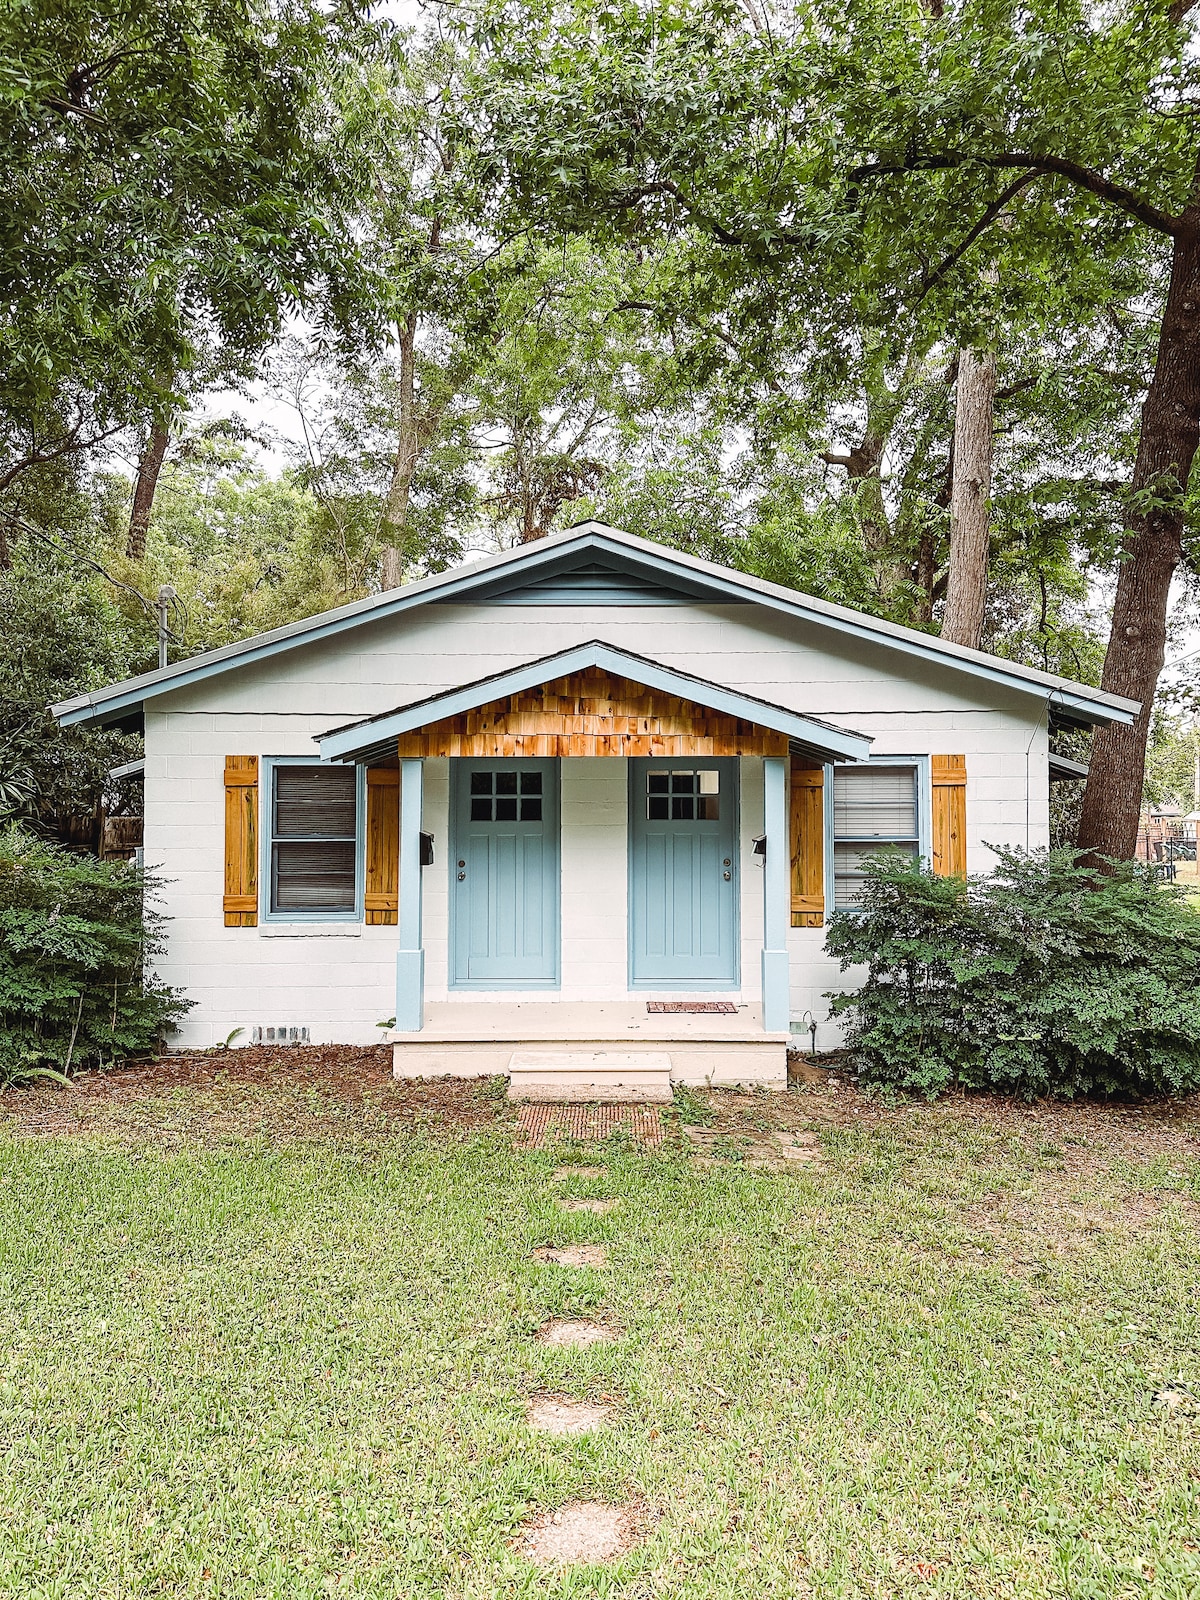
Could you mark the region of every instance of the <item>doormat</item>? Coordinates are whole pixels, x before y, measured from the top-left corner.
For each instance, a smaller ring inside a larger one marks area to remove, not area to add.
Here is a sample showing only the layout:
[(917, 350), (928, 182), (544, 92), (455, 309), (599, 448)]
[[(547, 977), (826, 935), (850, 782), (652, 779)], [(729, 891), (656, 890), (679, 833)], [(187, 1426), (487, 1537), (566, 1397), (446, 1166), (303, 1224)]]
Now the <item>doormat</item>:
[(535, 1103), (521, 1105), (517, 1112), (517, 1126), (523, 1136), (524, 1147), (539, 1148), (567, 1139), (588, 1143), (601, 1143), (621, 1127), (635, 1140), (645, 1146), (659, 1146), (666, 1135), (657, 1107), (628, 1104), (575, 1104)]
[(727, 1015), (736, 1014), (738, 1008), (735, 1003), (727, 1001), (648, 1001), (645, 1006), (649, 1014), (716, 1014)]

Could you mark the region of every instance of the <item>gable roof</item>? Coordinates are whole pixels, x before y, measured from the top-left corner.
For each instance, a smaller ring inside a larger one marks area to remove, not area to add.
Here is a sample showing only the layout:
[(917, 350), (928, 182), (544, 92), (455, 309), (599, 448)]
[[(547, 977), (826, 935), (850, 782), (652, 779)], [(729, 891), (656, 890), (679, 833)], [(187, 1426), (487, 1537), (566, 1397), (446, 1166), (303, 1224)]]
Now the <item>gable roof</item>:
[(580, 645), (336, 729), (318, 737), (322, 760), (348, 761), (393, 754), (397, 736), (496, 700), (592, 667), (787, 735), (802, 752), (830, 760), (866, 760), (872, 739), (748, 694), (726, 688), (596, 640)]
[[(50, 709), (63, 726), (126, 720), (155, 696), (431, 603), (504, 603), (504, 595), (580, 571), (591, 574), (588, 582), (575, 585), (576, 599), (565, 598), (562, 588), (547, 604), (597, 604), (596, 568), (622, 575), (643, 589), (641, 604), (664, 603), (645, 595), (646, 587), (670, 590), (691, 603), (754, 605), (1050, 701), (1057, 721), (1082, 724), (1131, 723), (1140, 708), (1137, 702), (961, 646), (682, 553), (593, 521), (527, 545), (406, 585), (55, 704)], [(639, 603), (622, 596), (606, 603)], [(539, 603), (513, 597), (507, 603)]]

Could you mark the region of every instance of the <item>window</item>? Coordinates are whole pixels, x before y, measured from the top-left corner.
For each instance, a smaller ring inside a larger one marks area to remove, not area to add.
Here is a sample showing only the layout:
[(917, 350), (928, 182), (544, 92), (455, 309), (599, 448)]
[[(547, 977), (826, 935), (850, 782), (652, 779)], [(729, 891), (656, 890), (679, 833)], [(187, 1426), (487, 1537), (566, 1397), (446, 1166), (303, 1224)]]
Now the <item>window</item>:
[(647, 775), (647, 820), (719, 821), (719, 770), (697, 770), (650, 771)]
[(864, 859), (883, 851), (896, 852), (916, 860), (922, 853), (922, 823), (924, 811), (920, 782), (922, 769), (920, 762), (870, 762), (834, 768), (832, 809), (833, 855), (833, 908), (848, 909), (858, 905), (865, 879)]
[(508, 821), (541, 822), (543, 817), (543, 775), (541, 771), (519, 771), (510, 769), (497, 771), (473, 771), (470, 775), (470, 822)]
[(268, 815), (270, 913), (276, 915), (349, 917), (357, 914), (359, 898), (358, 865), (359, 778), (354, 767), (278, 763), (271, 764)]

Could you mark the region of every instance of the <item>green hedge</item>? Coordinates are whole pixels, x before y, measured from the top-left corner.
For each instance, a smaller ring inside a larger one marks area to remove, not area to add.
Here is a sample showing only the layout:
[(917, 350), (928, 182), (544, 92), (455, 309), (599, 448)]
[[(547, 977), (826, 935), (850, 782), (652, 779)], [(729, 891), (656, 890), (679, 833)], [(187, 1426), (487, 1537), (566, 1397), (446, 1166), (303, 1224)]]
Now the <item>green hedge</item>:
[(886, 1089), (932, 1095), (954, 1085), (1033, 1096), (1180, 1094), (1200, 1089), (1200, 918), (1181, 885), (1160, 884), (1145, 867), (1109, 861), (1103, 876), (1079, 866), (1077, 851), (999, 851), (995, 874), (968, 880), (946, 879), (882, 855), (871, 862), (861, 912), (838, 912), (831, 918), (826, 946), (845, 969), (862, 964), (868, 971), (863, 988), (829, 995), (833, 1014), (844, 1019), (863, 1082)]
[(156, 982), (149, 963), (159, 949), (162, 918), (153, 908), (154, 881), (125, 862), (106, 863), (70, 852), (15, 825), (0, 831), (0, 1085), (90, 1067), (106, 1067), (128, 1056), (152, 1050), (192, 1004), (179, 993)]

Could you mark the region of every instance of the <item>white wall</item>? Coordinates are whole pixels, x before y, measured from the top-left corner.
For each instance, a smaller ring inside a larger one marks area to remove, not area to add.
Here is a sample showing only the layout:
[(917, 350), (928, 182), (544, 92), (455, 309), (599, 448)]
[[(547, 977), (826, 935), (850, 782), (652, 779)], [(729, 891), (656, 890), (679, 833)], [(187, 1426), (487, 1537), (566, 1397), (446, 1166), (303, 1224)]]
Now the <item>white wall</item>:
[[(225, 929), (223, 922), (223, 765), (227, 754), (306, 755), (315, 753), (314, 737), (328, 729), (594, 638), (872, 736), (876, 754), (962, 753), (967, 757), (968, 869), (987, 870), (987, 842), (1037, 846), (1048, 839), (1047, 732), (1043, 698), (993, 686), (957, 671), (751, 607), (430, 607), (203, 682), (154, 701), (146, 716), (146, 859), (167, 877), (168, 949), (160, 974), (199, 1002), (180, 1038), (187, 1046), (215, 1043), (237, 1026), (307, 1025), (314, 1040), (372, 1041), (394, 1009), (395, 928), (338, 924), (296, 929)], [(562, 998), (614, 998), (626, 995), (626, 763), (620, 760), (571, 760), (562, 769)], [(437, 863), (423, 873), (428, 998), (445, 997), (448, 888), (448, 762), (426, 763), (425, 824), (437, 837)], [(750, 842), (762, 829), (762, 761), (744, 760), (741, 815), (742, 998), (759, 998), (762, 878)], [(822, 931), (791, 930), (793, 1015), (828, 1012), (823, 992), (845, 981), (822, 951)]]

